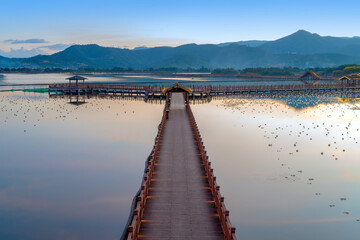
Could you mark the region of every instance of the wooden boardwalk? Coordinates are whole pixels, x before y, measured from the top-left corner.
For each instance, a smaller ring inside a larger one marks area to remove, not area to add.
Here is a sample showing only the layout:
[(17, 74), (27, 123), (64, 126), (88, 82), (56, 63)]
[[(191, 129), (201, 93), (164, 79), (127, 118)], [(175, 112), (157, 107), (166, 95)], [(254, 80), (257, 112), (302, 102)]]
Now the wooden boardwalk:
[(184, 98), (182, 93), (172, 93), (171, 106), (169, 114), (169, 119), (166, 124), (162, 138), (159, 154), (157, 159), (150, 190), (140, 229), (139, 237), (145, 239), (224, 239), (224, 235), (220, 224), (219, 219), (206, 176), (199, 154), (185, 106)]
[(230, 223), (229, 212), (226, 208), (218, 186), (199, 131), (190, 107), (186, 102), (188, 98), (188, 90), (177, 85), (167, 90), (167, 99), (162, 120), (160, 124), (153, 149), (146, 163), (143, 181), (140, 189), (135, 196), (127, 226), (120, 240), (151, 239), (215, 239), (236, 240), (235, 229)]
[[(246, 95), (282, 94), (303, 93), (301, 94), (322, 93), (333, 93), (340, 92), (349, 93), (358, 92), (360, 84), (351, 84), (338, 83), (334, 84), (318, 84), (314, 85), (304, 84), (291, 85), (287, 84), (283, 85), (262, 85), (230, 86), (206, 86), (196, 85), (188, 86), (186, 87), (192, 91), (188, 93), (189, 99), (206, 98), (214, 96)], [(167, 94), (163, 91), (165, 86), (132, 85), (110, 84), (81, 84), (77, 85), (61, 84), (51, 84), (49, 87), (49, 96), (64, 95), (104, 95), (121, 96), (144, 97), (148, 99), (165, 99)]]

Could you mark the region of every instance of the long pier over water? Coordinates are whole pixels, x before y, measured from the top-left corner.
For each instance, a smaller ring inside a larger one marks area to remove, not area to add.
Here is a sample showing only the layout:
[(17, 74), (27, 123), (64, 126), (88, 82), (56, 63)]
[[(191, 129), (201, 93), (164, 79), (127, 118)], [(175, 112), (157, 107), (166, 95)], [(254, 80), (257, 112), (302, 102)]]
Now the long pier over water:
[(220, 193), (220, 187), (218, 186), (193, 115), (187, 100), (189, 94), (182, 88), (174, 87), (167, 91), (167, 102), (156, 139), (154, 147), (148, 160), (142, 185), (134, 200), (128, 224), (121, 239), (232, 239), (236, 239), (235, 230), (232, 226), (229, 217), (229, 213), (224, 204), (224, 199)]
[(359, 84), (345, 84), (292, 85), (226, 86), (199, 86), (185, 87), (178, 84), (168, 88), (161, 86), (134, 85), (98, 84), (59, 84), (49, 85), (49, 94), (54, 96), (63, 95), (89, 95), (129, 97), (145, 97), (145, 99), (162, 99), (166, 100), (165, 108), (153, 149), (146, 163), (142, 184), (133, 201), (131, 213), (128, 222), (121, 239), (227, 239), (225, 240), (236, 239), (235, 230), (230, 223), (229, 212), (226, 208), (217, 183), (197, 126), (189, 104), (189, 99), (210, 98), (214, 96), (243, 95), (250, 96), (259, 96), (290, 94), (334, 93), (339, 92), (349, 94), (359, 94)]
[[(348, 84), (339, 83), (335, 84), (324, 84), (308, 85), (304, 84), (292, 85), (259, 85), (237, 86), (184, 86), (189, 89), (188, 96), (190, 99), (205, 98), (216, 96), (245, 95), (281, 94), (303, 93), (305, 94), (335, 92), (351, 92), (356, 91), (360, 88), (359, 84), (350, 85)], [(73, 84), (53, 84), (49, 85), (49, 95), (102, 95), (121, 96), (128, 97), (126, 96), (143, 97), (150, 99), (166, 99), (166, 94), (164, 91), (165, 86), (133, 85), (109, 84), (81, 84), (77, 85)]]

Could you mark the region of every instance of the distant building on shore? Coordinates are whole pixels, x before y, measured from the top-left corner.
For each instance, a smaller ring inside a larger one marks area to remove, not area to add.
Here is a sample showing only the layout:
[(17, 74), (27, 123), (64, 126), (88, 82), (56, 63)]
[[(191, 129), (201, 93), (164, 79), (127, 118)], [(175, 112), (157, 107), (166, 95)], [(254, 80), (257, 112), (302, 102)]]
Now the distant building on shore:
[(354, 74), (347, 75), (340, 78), (338, 79), (341, 80), (343, 84), (354, 85), (360, 84), (360, 73), (352, 73)]

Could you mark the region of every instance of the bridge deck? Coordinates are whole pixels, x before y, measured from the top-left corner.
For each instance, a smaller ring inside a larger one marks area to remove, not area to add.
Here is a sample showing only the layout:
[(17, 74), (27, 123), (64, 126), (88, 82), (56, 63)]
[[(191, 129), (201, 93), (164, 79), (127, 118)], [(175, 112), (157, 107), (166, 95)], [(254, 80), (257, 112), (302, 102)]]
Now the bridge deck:
[(162, 144), (160, 148), (159, 156), (156, 161), (155, 171), (141, 225), (139, 237), (142, 239), (224, 239), (224, 236), (212, 197), (205, 171), (198, 153), (199, 151), (196, 143), (194, 137), (187, 112), (185, 108), (184, 98), (182, 93), (173, 93), (172, 95), (169, 119), (166, 124), (162, 138)]

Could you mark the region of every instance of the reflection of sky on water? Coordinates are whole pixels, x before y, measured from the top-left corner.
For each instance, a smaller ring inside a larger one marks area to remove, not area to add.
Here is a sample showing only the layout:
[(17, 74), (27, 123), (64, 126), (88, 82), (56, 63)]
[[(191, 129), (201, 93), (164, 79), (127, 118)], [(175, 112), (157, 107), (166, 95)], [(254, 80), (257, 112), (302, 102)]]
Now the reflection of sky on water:
[(0, 219), (0, 239), (118, 239), (121, 234), (129, 213), (131, 201), (140, 185), (145, 160), (151, 150), (161, 116), (163, 106), (147, 104), (141, 101), (135, 101), (100, 99), (88, 99), (85, 105), (77, 106), (66, 104), (68, 99), (54, 99), (42, 98), (47, 95), (25, 93), (0, 93), (0, 100)]
[[(192, 107), (214, 168), (239, 239), (358, 239), (360, 211), (359, 205), (360, 163), (359, 137), (360, 121), (359, 103), (355, 100), (310, 96), (303, 98), (280, 98), (275, 100), (257, 99), (234, 99), (212, 100), (210, 104), (194, 105)], [(13, 92), (15, 93), (0, 93), (0, 239), (114, 239), (120, 236), (128, 216), (131, 201), (140, 184), (145, 160), (151, 150), (164, 105), (149, 104), (145, 102), (106, 98), (85, 98), (86, 104), (79, 106), (68, 104), (69, 98), (48, 99), (47, 94)]]
[[(277, 100), (259, 99), (230, 99), (214, 100), (209, 104), (193, 106), (193, 110), (220, 185), (233, 223), (237, 228), (238, 239), (343, 239), (352, 240), (359, 239), (360, 230), (360, 208), (358, 204), (360, 200), (360, 150), (359, 146), (360, 112), (351, 108), (360, 105), (344, 104), (334, 97), (331, 104), (326, 103), (310, 108), (305, 108), (300, 111), (288, 106)], [(348, 200), (340, 200), (343, 196)], [(296, 101), (303, 101), (300, 97)]]
[[(288, 106), (293, 108), (299, 110), (305, 109), (310, 107), (314, 107), (320, 104), (346, 103), (355, 104), (360, 102), (360, 92), (352, 92), (348, 93), (344, 92), (337, 93), (322, 93), (318, 94), (314, 93), (308, 94), (299, 94), (297, 93), (288, 95), (288, 94), (281, 95), (273, 94), (271, 98), (278, 101), (282, 102)], [(262, 95), (259, 94), (255, 95), (241, 95), (225, 97), (221, 96), (219, 97), (215, 97), (215, 99), (222, 99), (226, 98), (237, 99), (242, 99), (246, 98), (251, 99), (269, 99), (269, 94)], [(353, 107), (356, 108), (356, 106)]]

